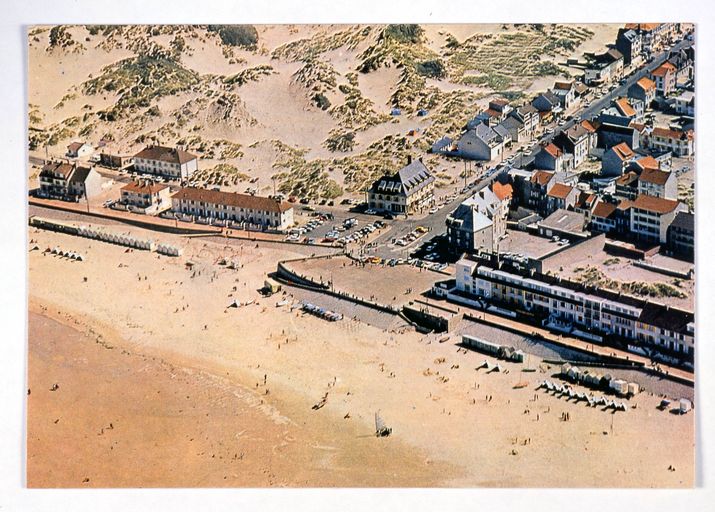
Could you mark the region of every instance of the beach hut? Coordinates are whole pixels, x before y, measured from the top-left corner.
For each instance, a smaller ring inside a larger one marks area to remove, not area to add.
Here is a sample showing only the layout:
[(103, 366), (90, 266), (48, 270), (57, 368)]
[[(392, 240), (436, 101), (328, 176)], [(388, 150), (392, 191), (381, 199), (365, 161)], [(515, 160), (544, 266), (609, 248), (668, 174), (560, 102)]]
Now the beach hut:
[(679, 401), (679, 410), (680, 414), (685, 414), (691, 410), (692, 410), (692, 403), (690, 400), (683, 398), (682, 397)]
[(629, 382), (627, 386), (627, 393), (630, 395), (635, 395), (639, 393), (640, 392), (640, 388), (638, 383), (633, 382)]
[(512, 360), (516, 362), (523, 363), (525, 359), (525, 356), (524, 352), (520, 350), (516, 350), (513, 354), (512, 356)]
[(570, 379), (574, 381), (578, 380), (578, 376), (580, 375), (581, 371), (578, 367), (574, 366), (573, 366), (568, 370), (567, 374)]
[(628, 384), (625, 380), (619, 379), (615, 379), (610, 381), (609, 385), (612, 390), (619, 395), (623, 395), (627, 394), (628, 390)]

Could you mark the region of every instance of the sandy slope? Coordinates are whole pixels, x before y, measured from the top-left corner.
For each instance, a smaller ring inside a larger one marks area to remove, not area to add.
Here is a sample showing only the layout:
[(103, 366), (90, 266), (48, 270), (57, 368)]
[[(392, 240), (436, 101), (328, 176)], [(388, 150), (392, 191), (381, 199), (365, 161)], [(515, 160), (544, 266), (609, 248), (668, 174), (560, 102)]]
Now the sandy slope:
[[(57, 245), (86, 253), (87, 262), (72, 263), (34, 251), (30, 253), (30, 290), (32, 307), (67, 315), (86, 331), (90, 326), (117, 347), (146, 356), (158, 357), (172, 365), (197, 369), (216, 376), (230, 375), (231, 386), (264, 392), (263, 375), (271, 394), (260, 397), (280, 414), (311, 433), (350, 431), (356, 436), (371, 432), (374, 411), (379, 409), (396, 432), (389, 442), (413, 446), (418, 452), (398, 452), (395, 485), (413, 485), (427, 481), (441, 485), (490, 486), (689, 486), (693, 484), (693, 415), (675, 416), (655, 410), (659, 398), (643, 393), (630, 402), (639, 406), (617, 416), (541, 394), (535, 401), (533, 386), (549, 373), (521, 374), (515, 365), (508, 374), (484, 374), (473, 369), (485, 358), (477, 353), (459, 353), (452, 342), (441, 344), (411, 332), (388, 332), (354, 321), (333, 324), (275, 307), (278, 298), (262, 299), (257, 292), (266, 273), (274, 269), (276, 260), (292, 256), (290, 252), (274, 246), (236, 245), (230, 249), (198, 239), (183, 242), (187, 253), (178, 261), (138, 252), (127, 254), (121, 248), (52, 233), (32, 231), (30, 235), (41, 247)], [(345, 457), (325, 463), (342, 469), (338, 474), (297, 476), (276, 458), (270, 465), (273, 481), (290, 485), (382, 485), (359, 471), (373, 451), (351, 438)], [(77, 404), (78, 409), (101, 407), (108, 412), (66, 440), (67, 445), (86, 442), (81, 434), (94, 436), (114, 414), (128, 414), (118, 403), (100, 395)], [(40, 442), (30, 454), (38, 463), (30, 465), (29, 480), (46, 485), (79, 485), (38, 470), (54, 463), (56, 453)], [(57, 407), (50, 401), (39, 401), (41, 413), (30, 413), (30, 432), (47, 430), (57, 416), (68, 416), (68, 406)], [(112, 478), (103, 446), (86, 447), (94, 462), (92, 481)], [(63, 373), (62, 379), (81, 378), (88, 391), (102, 385), (106, 372), (76, 373), (73, 368)], [(182, 474), (182, 485), (223, 485), (224, 466), (216, 466), (203, 481)], [(31, 375), (46, 375), (51, 368), (41, 346), (30, 357)], [(116, 349), (102, 352), (127, 373), (136, 374), (136, 367)], [(245, 266), (234, 272), (214, 264), (221, 254), (239, 259)], [(257, 304), (237, 309), (225, 309), (231, 299), (257, 299)], [(245, 428), (260, 430), (264, 420), (250, 412)], [(157, 382), (132, 379), (139, 388), (161, 386), (161, 371), (156, 371)], [(137, 415), (155, 416), (163, 414), (149, 402)], [(165, 456), (160, 435), (156, 449), (146, 454), (147, 459)], [(304, 455), (312, 466), (324, 453), (317, 449)], [(327, 405), (316, 412), (310, 408), (328, 391)], [(252, 485), (256, 480), (233, 479), (231, 485)], [(511, 389), (521, 379), (531, 383), (527, 389)], [(183, 268), (186, 258), (196, 262), (193, 272)], [(196, 379), (187, 377), (185, 386), (203, 386)], [(230, 443), (222, 431), (213, 430), (219, 440)], [(254, 453), (276, 444), (272, 437)], [(191, 401), (191, 406), (208, 407), (205, 400)], [(570, 422), (560, 421), (561, 412), (570, 412)], [(54, 358), (69, 357), (60, 346)], [(78, 357), (95, 357), (79, 348)], [(53, 383), (45, 379), (38, 386), (46, 388)], [(79, 477), (83, 472), (74, 468), (69, 474)], [(126, 441), (130, 446), (137, 440), (129, 436)], [(289, 436), (301, 438), (287, 427)], [(268, 485), (266, 478), (255, 485)], [(195, 431), (179, 430), (185, 436)], [(222, 412), (212, 409), (209, 417)]]

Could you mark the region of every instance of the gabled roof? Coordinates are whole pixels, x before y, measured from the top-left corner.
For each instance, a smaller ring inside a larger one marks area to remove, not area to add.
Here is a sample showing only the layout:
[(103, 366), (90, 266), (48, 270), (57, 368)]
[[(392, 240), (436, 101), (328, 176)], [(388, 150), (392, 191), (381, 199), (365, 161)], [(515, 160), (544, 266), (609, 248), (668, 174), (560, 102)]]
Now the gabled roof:
[(617, 206), (609, 202), (601, 201), (596, 206), (593, 211), (592, 216), (602, 218), (608, 218), (612, 216), (617, 209)]
[(156, 183), (149, 181), (134, 181), (129, 183), (121, 188), (121, 191), (124, 191), (142, 194), (153, 194), (170, 187), (165, 184)]
[(280, 213), (293, 209), (291, 204), (286, 202), (280, 201), (266, 197), (213, 190), (192, 187), (180, 188), (172, 197), (172, 199), (183, 200), (190, 200), (217, 205), (223, 205), (251, 209), (255, 211), (264, 211)]
[(133, 157), (151, 160), (162, 161), (167, 163), (182, 164), (189, 162), (197, 158), (195, 155), (179, 149), (160, 146), (148, 146)]
[(637, 85), (643, 89), (644, 91), (648, 91), (655, 90), (656, 85), (653, 81), (646, 77), (642, 77), (633, 85)]
[(661, 23), (629, 23), (625, 25), (626, 29), (638, 30), (644, 32), (649, 32), (655, 30)]
[(541, 149), (550, 155), (555, 158), (557, 158), (563, 155), (563, 153), (555, 144), (551, 143), (550, 143), (546, 145)]
[(597, 126), (592, 122), (588, 120), (584, 120), (581, 122), (581, 126), (588, 131), (592, 133), (595, 133), (597, 129)]
[(660, 163), (652, 156), (648, 155), (639, 159), (634, 162), (636, 166), (642, 170), (649, 169), (660, 169)]
[(617, 186), (631, 186), (638, 181), (638, 175), (634, 172), (630, 171), (623, 174), (617, 178), (615, 182)]
[(73, 142), (67, 146), (69, 152), (76, 152), (83, 147), (86, 143), (82, 142)]
[(435, 180), (434, 176), (431, 174), (422, 161), (418, 160), (414, 160), (393, 175), (385, 175), (373, 183), (372, 188), (373, 192), (382, 193), (399, 193), (409, 195), (421, 189), (431, 183)]
[(623, 200), (617, 204), (617, 209), (620, 211), (626, 211), (633, 207), (634, 206), (634, 202), (626, 199), (627, 200)]
[(566, 199), (568, 196), (574, 189), (572, 186), (567, 185), (563, 183), (555, 183), (547, 193), (547, 197), (548, 196), (561, 199)]
[(632, 206), (639, 209), (658, 214), (665, 214), (674, 211), (680, 203), (678, 201), (656, 197), (651, 196), (644, 194), (639, 194), (636, 198)]
[(541, 170), (537, 170), (531, 175), (530, 181), (537, 184), (541, 186), (545, 186), (554, 177), (555, 173), (550, 171)]
[(621, 142), (611, 148), (616, 155), (620, 160), (624, 161), (631, 158), (635, 156), (634, 152), (633, 152), (626, 142)]
[(507, 183), (503, 184), (498, 181), (495, 181), (492, 186), (492, 190), (498, 199), (502, 201), (513, 196), (513, 188), (511, 184)]
[(682, 131), (680, 130), (675, 130), (668, 128), (658, 127), (654, 127), (651, 133), (652, 136), (659, 136), (665, 138), (682, 140), (689, 139), (693, 139), (693, 130)]
[(636, 116), (636, 112), (630, 104), (627, 98), (620, 98), (616, 100), (615, 99), (614, 103), (619, 112), (623, 115), (627, 117), (632, 117)]
[(596, 204), (599, 199), (597, 195), (589, 192), (581, 191), (576, 201), (575, 206), (577, 208), (586, 209), (590, 209)]
[(683, 230), (694, 231), (695, 228), (694, 223), (694, 214), (689, 212), (681, 211), (676, 214), (676, 215), (671, 225), (672, 228), (678, 228)]
[(65, 179), (69, 178), (74, 168), (72, 164), (61, 162), (48, 162), (42, 167), (40, 175), (54, 174), (58, 174), (62, 175)]
[(676, 67), (669, 62), (665, 62), (653, 71), (651, 72), (652, 76), (664, 77), (668, 74), (676, 71)]
[(644, 169), (639, 178), (639, 181), (646, 183), (649, 183), (657, 185), (665, 185), (668, 180), (671, 176), (671, 172), (658, 169), (647, 168)]
[(588, 130), (581, 124), (575, 124), (566, 130), (563, 133), (574, 143), (580, 140), (584, 137), (588, 135)]
[(92, 168), (78, 166), (71, 175), (69, 181), (75, 183), (81, 183), (85, 182), (87, 178), (93, 170)]

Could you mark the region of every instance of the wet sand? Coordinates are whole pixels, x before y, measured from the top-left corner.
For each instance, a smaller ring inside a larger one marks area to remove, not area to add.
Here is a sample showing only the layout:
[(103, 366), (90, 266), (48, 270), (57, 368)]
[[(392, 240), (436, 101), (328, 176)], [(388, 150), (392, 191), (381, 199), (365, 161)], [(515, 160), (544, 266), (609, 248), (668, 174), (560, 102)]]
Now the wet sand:
[(246, 388), (225, 377), (182, 366), (115, 345), (105, 337), (90, 336), (43, 315), (31, 312), (29, 319), (29, 366), (27, 486), (32, 487), (151, 487), (410, 486), (438, 486), (440, 474), (451, 474), (446, 465), (429, 466), (414, 450), (406, 451), (396, 439), (377, 439), (370, 433), (343, 426), (335, 429), (316, 418), (284, 417), (257, 392)]

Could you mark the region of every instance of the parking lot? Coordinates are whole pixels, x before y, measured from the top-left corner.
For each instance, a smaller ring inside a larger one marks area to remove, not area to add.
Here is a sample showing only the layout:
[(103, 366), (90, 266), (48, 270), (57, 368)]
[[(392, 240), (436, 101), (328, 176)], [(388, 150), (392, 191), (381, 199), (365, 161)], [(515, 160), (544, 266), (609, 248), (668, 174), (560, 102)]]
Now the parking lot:
[(447, 276), (405, 264), (392, 266), (385, 264), (374, 264), (367, 262), (363, 264), (356, 262), (346, 256), (340, 256), (328, 259), (313, 259), (291, 263), (290, 268), (294, 271), (315, 281), (332, 282), (334, 289), (384, 304), (400, 306), (420, 296), (425, 291), (431, 288), (434, 282), (447, 278)]

